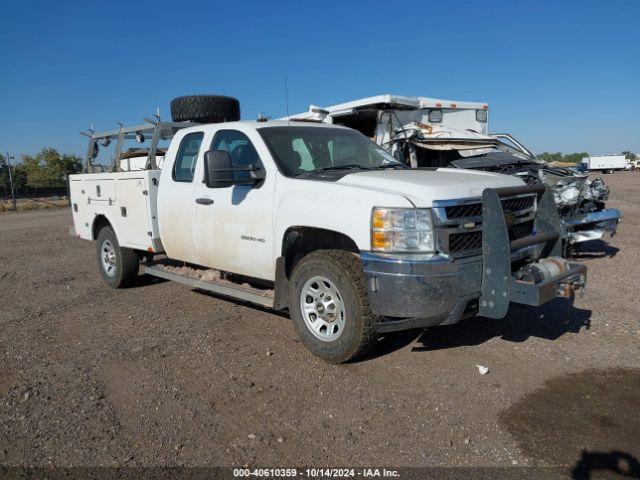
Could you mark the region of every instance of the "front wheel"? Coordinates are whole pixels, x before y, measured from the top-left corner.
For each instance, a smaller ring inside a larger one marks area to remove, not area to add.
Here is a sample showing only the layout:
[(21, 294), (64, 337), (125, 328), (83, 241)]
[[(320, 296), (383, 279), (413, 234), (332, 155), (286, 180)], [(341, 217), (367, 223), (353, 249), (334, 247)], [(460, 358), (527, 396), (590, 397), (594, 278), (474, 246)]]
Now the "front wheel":
[(342, 363), (362, 355), (369, 350), (377, 338), (374, 326), (375, 318), (370, 308), (361, 265), (358, 257), (350, 252), (338, 250), (319, 250), (304, 257), (295, 267), (290, 279), (289, 302), (290, 314), (297, 332), (305, 346), (315, 355), (333, 363)]
[(137, 277), (139, 268), (139, 259), (138, 255), (134, 250), (120, 247), (115, 233), (111, 227), (104, 227), (99, 232), (96, 243), (97, 251), (97, 260), (99, 269), (104, 281), (112, 288), (120, 288), (129, 284)]

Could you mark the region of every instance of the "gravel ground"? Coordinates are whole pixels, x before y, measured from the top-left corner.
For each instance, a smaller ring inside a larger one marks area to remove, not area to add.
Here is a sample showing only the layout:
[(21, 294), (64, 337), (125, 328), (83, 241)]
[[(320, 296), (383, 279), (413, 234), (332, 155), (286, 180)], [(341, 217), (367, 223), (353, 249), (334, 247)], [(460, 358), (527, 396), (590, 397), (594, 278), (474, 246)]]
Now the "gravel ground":
[[(614, 460), (625, 469), (640, 457), (640, 304), (640, 173), (605, 176), (612, 189), (610, 205), (620, 208), (624, 217), (617, 236), (608, 244), (597, 243), (577, 255), (589, 268), (589, 292), (571, 305), (559, 300), (539, 309), (513, 307), (505, 320), (469, 319), (457, 325), (386, 337), (364, 361), (333, 367), (311, 356), (297, 340), (288, 317), (216, 297), (176, 284), (142, 276), (135, 287), (115, 292), (101, 283), (94, 256), (94, 244), (69, 237), (70, 213), (66, 210), (0, 214), (0, 464), (50, 466), (475, 466), (576, 466)], [(480, 375), (477, 365), (488, 366), (489, 374)]]

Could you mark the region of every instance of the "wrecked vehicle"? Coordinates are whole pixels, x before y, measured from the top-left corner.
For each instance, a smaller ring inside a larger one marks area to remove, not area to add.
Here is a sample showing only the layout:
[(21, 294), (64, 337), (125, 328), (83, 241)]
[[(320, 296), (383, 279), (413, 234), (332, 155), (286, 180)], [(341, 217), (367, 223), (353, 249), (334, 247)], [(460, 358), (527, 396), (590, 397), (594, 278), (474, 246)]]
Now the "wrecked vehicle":
[(287, 117), (291, 120), (314, 121), (344, 125), (358, 130), (369, 137), (400, 161), (415, 168), (451, 167), (486, 171), (516, 176), (529, 185), (546, 184), (552, 190), (562, 223), (562, 234), (566, 246), (615, 234), (620, 217), (619, 210), (604, 208), (610, 192), (601, 178), (590, 179), (587, 174), (571, 168), (554, 168), (536, 159), (535, 155), (510, 134), (489, 134), (488, 129), (488, 105), (484, 103), (462, 102), (421, 97), (410, 97), (391, 95), (380, 95), (323, 108), (311, 105), (308, 112)]
[[(144, 273), (273, 309), (287, 310), (303, 344), (314, 354), (331, 362), (344, 362), (361, 355), (375, 344), (378, 335), (402, 330), (454, 324), (467, 317), (504, 318), (511, 303), (539, 306), (559, 297), (569, 298), (586, 285), (587, 267), (561, 258), (560, 222), (550, 190), (544, 185), (527, 185), (520, 179), (495, 173), (446, 169), (410, 169), (358, 131), (335, 125), (273, 121), (239, 121), (239, 103), (233, 98), (206, 95), (179, 97), (172, 102), (172, 122), (161, 121), (159, 115), (145, 124), (103, 132), (88, 131), (89, 143), (85, 171), (89, 171), (101, 145), (116, 144), (111, 172), (69, 175), (74, 226), (76, 237), (96, 242), (96, 264), (105, 284), (117, 289), (136, 279), (143, 260)], [(122, 153), (125, 141), (150, 139), (149, 148)], [(146, 152), (143, 171), (121, 162), (141, 157)], [(206, 270), (198, 278), (181, 267)], [(159, 150), (159, 141), (169, 141), (165, 151)], [(162, 155), (162, 168), (156, 161)]]

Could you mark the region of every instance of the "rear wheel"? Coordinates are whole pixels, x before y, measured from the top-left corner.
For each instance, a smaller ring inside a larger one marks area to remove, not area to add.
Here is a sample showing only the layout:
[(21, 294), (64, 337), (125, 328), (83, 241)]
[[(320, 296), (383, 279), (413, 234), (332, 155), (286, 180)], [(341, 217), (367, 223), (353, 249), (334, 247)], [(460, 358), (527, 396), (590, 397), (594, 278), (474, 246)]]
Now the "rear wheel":
[(96, 241), (98, 266), (104, 281), (112, 288), (119, 288), (128, 285), (137, 277), (139, 268), (139, 256), (134, 250), (120, 247), (115, 234), (112, 228), (107, 226), (102, 228), (99, 233)]
[(369, 350), (377, 338), (374, 326), (374, 316), (370, 309), (359, 258), (350, 252), (338, 250), (319, 250), (304, 257), (295, 267), (290, 279), (289, 306), (290, 314), (297, 332), (305, 346), (315, 355), (333, 363), (342, 363), (361, 356)]

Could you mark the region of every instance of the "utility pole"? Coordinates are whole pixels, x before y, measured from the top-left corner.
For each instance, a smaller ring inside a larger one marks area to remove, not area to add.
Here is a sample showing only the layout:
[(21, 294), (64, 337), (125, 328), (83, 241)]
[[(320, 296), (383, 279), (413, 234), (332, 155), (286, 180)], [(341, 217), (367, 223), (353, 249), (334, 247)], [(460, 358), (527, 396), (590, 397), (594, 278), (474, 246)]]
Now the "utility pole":
[(16, 201), (13, 183), (12, 178), (11, 164), (10, 160), (15, 158), (16, 157), (12, 156), (7, 152), (6, 156), (9, 175), (10, 186), (12, 199), (12, 206), (13, 211), (17, 211)]

